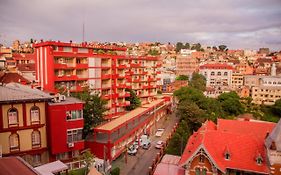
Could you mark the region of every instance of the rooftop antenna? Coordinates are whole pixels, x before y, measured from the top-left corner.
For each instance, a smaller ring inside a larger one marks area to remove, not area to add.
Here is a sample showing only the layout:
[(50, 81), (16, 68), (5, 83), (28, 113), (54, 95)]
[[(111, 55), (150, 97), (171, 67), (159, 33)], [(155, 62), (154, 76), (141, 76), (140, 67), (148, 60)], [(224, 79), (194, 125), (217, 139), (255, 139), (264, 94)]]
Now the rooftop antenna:
[(82, 31), (83, 29), (82, 33), (83, 31), (83, 35), (82, 38), (83, 36), (82, 40), (84, 43), (85, 39), (85, 22), (83, 20), (83, 24)]

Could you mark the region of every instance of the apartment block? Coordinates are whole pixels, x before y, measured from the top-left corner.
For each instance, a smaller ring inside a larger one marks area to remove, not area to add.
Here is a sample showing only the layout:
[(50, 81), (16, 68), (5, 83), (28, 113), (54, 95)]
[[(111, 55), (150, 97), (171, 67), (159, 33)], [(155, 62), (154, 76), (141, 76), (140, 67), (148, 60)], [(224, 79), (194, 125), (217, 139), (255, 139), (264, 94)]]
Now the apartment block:
[(193, 72), (197, 72), (199, 67), (199, 60), (198, 62), (197, 58), (193, 58), (190, 54), (189, 56), (185, 56), (179, 55), (178, 57), (177, 55), (176, 64), (176, 74), (179, 75), (186, 75), (191, 76)]
[(36, 78), (40, 87), (44, 90), (54, 92), (58, 89), (64, 89), (70, 92), (81, 92), (84, 88), (88, 88), (93, 92), (99, 93), (108, 102), (107, 106), (109, 110), (106, 116), (108, 119), (113, 118), (125, 113), (125, 107), (131, 104), (124, 99), (130, 95), (130, 94), (125, 91), (126, 88), (131, 88), (135, 90), (138, 96), (142, 99), (143, 103), (150, 101), (156, 93), (156, 80), (157, 82), (156, 74), (159, 73), (156, 68), (161, 66), (158, 61), (158, 57), (135, 57), (127, 56), (126, 53), (127, 48), (108, 45), (89, 44), (85, 42), (80, 44), (72, 43), (67, 43), (51, 41), (38, 43), (34, 45), (36, 57)]

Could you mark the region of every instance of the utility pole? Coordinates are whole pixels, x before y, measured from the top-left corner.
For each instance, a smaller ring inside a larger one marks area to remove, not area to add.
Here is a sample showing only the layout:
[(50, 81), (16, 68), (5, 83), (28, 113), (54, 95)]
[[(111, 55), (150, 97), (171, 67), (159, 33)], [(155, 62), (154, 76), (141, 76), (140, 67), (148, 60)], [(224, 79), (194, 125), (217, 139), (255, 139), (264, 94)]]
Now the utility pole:
[(84, 43), (85, 39), (85, 24), (83, 20), (82, 33), (82, 40)]

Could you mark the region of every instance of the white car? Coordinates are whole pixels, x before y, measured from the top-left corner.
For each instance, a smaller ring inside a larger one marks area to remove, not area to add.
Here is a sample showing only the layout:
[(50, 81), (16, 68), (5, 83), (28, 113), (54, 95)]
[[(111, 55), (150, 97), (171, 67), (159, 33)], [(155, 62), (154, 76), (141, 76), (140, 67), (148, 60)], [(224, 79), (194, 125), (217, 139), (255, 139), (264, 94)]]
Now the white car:
[(137, 148), (134, 146), (136, 145), (132, 145), (128, 148), (127, 153), (130, 155), (136, 155), (137, 153)]
[(157, 129), (155, 136), (157, 137), (161, 137), (164, 131), (164, 129), (160, 128), (161, 129)]
[(161, 141), (159, 141), (156, 143), (155, 148), (159, 149), (163, 148), (164, 144), (164, 142), (160, 140)]

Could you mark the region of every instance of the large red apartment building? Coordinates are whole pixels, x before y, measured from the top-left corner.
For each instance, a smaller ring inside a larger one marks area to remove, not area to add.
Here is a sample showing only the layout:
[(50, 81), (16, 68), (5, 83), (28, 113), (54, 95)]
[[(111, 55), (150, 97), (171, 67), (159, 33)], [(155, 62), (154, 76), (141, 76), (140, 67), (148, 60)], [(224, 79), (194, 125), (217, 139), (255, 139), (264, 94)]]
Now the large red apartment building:
[(156, 80), (157, 82), (156, 74), (159, 73), (156, 68), (161, 66), (158, 62), (158, 57), (133, 57), (126, 55), (126, 48), (124, 47), (98, 45), (94, 44), (89, 44), (85, 42), (81, 44), (57, 42), (53, 41), (48, 41), (35, 44), (34, 45), (36, 57), (36, 79), (42, 90), (49, 91), (56, 91), (57, 89), (64, 88), (70, 92), (76, 92), (83, 91), (83, 87), (88, 87), (94, 92), (99, 92), (103, 98), (108, 101), (107, 107), (110, 109), (107, 114), (107, 118), (113, 118), (125, 113), (124, 107), (128, 106), (129, 102), (124, 99), (130, 95), (130, 94), (125, 91), (126, 88), (131, 88), (135, 90), (137, 94), (141, 99), (144, 104), (152, 100), (157, 91)]

